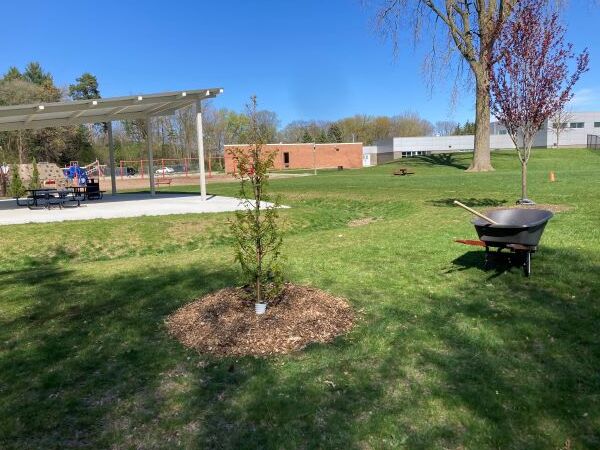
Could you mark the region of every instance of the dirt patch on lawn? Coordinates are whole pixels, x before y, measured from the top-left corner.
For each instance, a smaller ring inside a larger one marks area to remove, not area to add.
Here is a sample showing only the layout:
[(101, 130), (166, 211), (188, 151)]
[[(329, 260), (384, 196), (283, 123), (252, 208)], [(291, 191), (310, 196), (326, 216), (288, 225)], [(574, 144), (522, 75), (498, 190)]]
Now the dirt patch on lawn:
[(347, 300), (333, 296), (318, 289), (290, 284), (286, 284), (279, 302), (268, 307), (264, 315), (255, 315), (254, 305), (246, 299), (245, 292), (240, 288), (228, 288), (217, 291), (184, 306), (173, 313), (167, 320), (167, 326), (169, 333), (180, 341), (184, 346), (195, 349), (202, 353), (209, 353), (222, 356), (240, 356), (247, 355), (264, 356), (289, 353), (303, 348), (309, 344), (331, 342), (335, 337), (350, 331), (354, 321), (354, 314)]
[(368, 225), (372, 223), (377, 221), (378, 219), (371, 217), (365, 217), (367, 218), (356, 219), (349, 222), (348, 221), (348, 226), (351, 227), (358, 227)]
[[(518, 205), (510, 206), (515, 208), (530, 209), (539, 209), (548, 210), (557, 213), (569, 211), (573, 209), (574, 207), (570, 205), (562, 204), (536, 204), (534, 205)], [(492, 208), (492, 210), (499, 209), (504, 209), (507, 207), (500, 207), (496, 208)]]

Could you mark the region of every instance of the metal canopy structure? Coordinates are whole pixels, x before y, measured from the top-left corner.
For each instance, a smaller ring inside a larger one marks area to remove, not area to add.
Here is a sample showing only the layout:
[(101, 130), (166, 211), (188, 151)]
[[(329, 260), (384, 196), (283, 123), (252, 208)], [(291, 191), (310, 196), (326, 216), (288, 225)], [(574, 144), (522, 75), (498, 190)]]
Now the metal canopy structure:
[(150, 121), (152, 117), (172, 115), (175, 111), (192, 105), (196, 105), (196, 121), (197, 139), (200, 173), (200, 184), (202, 200), (206, 199), (206, 185), (203, 161), (204, 157), (201, 101), (216, 97), (224, 91), (221, 87), (205, 89), (160, 93), (88, 100), (69, 101), (20, 105), (0, 107), (0, 131), (8, 131), (77, 125), (91, 123), (109, 123), (108, 133), (112, 188), (112, 193), (116, 194), (116, 183), (113, 139), (112, 138), (112, 121), (146, 119), (148, 124), (147, 143), (149, 166), (150, 190), (155, 196), (154, 169), (150, 127)]

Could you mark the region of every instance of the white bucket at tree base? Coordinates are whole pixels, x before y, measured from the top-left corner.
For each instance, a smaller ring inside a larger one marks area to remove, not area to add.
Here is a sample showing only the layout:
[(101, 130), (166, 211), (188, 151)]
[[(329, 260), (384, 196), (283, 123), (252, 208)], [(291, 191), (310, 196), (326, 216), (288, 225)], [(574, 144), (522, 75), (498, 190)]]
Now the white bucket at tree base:
[(265, 313), (267, 305), (266, 303), (255, 303), (255, 310), (256, 314), (260, 315)]

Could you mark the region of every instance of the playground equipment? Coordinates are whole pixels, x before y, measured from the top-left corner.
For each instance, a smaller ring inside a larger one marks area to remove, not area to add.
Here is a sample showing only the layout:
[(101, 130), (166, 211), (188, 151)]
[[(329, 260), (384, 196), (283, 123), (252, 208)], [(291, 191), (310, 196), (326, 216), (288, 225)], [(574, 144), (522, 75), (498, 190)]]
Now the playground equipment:
[[(40, 183), (44, 186), (50, 186), (58, 188), (65, 187), (66, 185), (66, 181), (63, 172), (58, 165), (52, 163), (42, 162), (38, 162), (37, 165)], [(19, 172), (20, 177), (26, 187), (29, 184), (33, 174), (33, 164), (20, 164), (16, 166)]]
[(68, 167), (63, 168), (64, 177), (68, 179), (71, 184), (75, 184), (81, 186), (85, 186), (91, 176), (104, 177), (105, 175), (105, 170), (106, 166), (100, 164), (99, 160), (95, 160), (94, 162), (84, 166), (79, 165), (78, 161), (71, 161)]
[[(192, 174), (197, 174), (199, 171), (199, 158), (162, 158), (153, 160), (154, 170), (157, 176), (165, 177), (167, 175), (179, 174), (181, 176), (188, 177)], [(122, 178), (134, 175), (137, 173), (143, 178), (148, 175), (148, 171), (149, 163), (147, 159), (140, 159), (138, 160), (119, 160), (119, 167), (116, 167), (116, 175)], [(224, 158), (221, 156), (206, 156), (205, 163), (208, 178), (212, 177), (213, 171), (222, 171), (224, 167)], [(173, 168), (173, 172), (169, 171)]]

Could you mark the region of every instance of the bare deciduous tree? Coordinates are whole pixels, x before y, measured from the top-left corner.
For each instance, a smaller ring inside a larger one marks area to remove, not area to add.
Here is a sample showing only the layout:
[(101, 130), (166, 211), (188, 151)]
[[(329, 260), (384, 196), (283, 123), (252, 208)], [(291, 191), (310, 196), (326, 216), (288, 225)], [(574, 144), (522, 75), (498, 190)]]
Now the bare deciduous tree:
[(573, 113), (569, 110), (565, 108), (562, 108), (554, 114), (551, 118), (552, 123), (551, 126), (554, 132), (556, 139), (554, 144), (558, 149), (559, 143), (560, 135), (564, 132), (568, 130), (569, 122), (574, 119)]
[[(428, 28), (433, 40), (431, 55), (427, 60), (444, 64), (458, 55), (457, 61), (459, 70), (466, 62), (475, 81), (476, 115), (475, 150), (473, 160), (468, 170), (475, 171), (485, 171), (494, 170), (491, 164), (489, 139), (490, 131), (490, 101), (489, 78), (492, 67), (490, 53), (500, 29), (510, 15), (518, 0), (381, 0), (382, 3), (376, 15), (379, 29), (393, 40), (395, 49), (397, 49), (401, 30), (407, 25), (412, 26), (415, 41), (418, 40), (424, 28)], [(437, 47), (441, 39), (443, 49)]]

